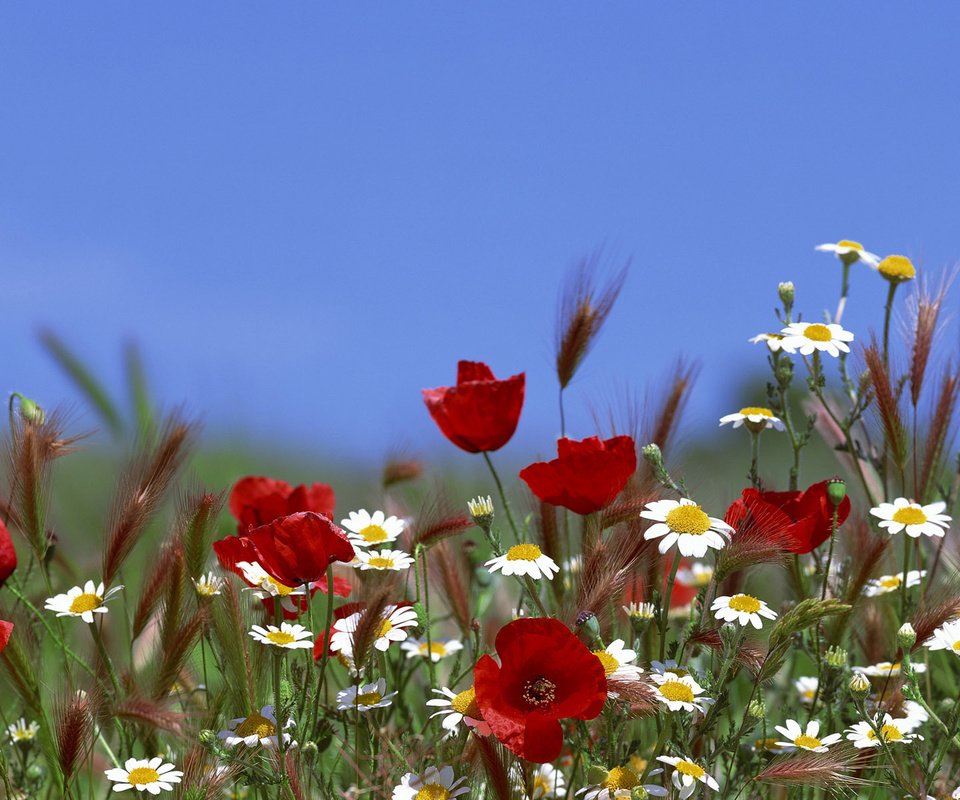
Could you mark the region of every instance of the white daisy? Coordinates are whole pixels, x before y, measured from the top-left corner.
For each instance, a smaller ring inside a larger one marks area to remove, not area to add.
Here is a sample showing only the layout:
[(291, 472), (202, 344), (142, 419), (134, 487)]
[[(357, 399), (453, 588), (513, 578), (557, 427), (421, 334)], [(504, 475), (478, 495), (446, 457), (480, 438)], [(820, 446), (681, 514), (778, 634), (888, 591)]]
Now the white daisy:
[[(858, 672), (871, 677), (878, 677), (899, 676), (901, 673), (901, 662), (880, 662), (876, 664), (864, 667), (854, 667), (853, 671)], [(911, 665), (914, 672), (921, 673), (926, 671), (926, 665), (921, 662), (915, 663), (912, 662)]]
[(917, 702), (910, 700), (905, 700), (902, 705), (902, 719), (904, 723), (903, 728), (908, 731), (913, 731), (929, 720), (929, 715), (925, 709)]
[(28, 724), (22, 716), (21, 718), (14, 723), (8, 726), (7, 731), (11, 743), (15, 745), (28, 745), (35, 739), (40, 730), (40, 726), (37, 722), (32, 721)]
[(834, 357), (838, 357), (840, 352), (849, 353), (850, 349), (848, 343), (854, 340), (854, 335), (837, 324), (809, 323), (791, 323), (780, 332), (785, 336), (781, 343), (781, 348), (788, 353), (794, 353), (798, 351), (803, 356), (809, 355), (816, 351), (825, 352)]
[(403, 776), (399, 785), (395, 786), (392, 795), (392, 800), (450, 800), (468, 792), (470, 787), (462, 785), (466, 779), (462, 777), (455, 780), (452, 767), (448, 766), (439, 767), (430, 767), (421, 775), (414, 773), (407, 773)]
[[(667, 790), (659, 785), (641, 785), (641, 774), (629, 766), (620, 766), (609, 770), (603, 780), (598, 783), (577, 791), (576, 795), (583, 795), (584, 800), (626, 800), (634, 796), (632, 791), (641, 788), (649, 795), (656, 796), (666, 796)], [(649, 771), (649, 776), (663, 773), (661, 768)]]
[(191, 579), (197, 593), (203, 597), (211, 597), (220, 595), (225, 582), (223, 578), (216, 575), (212, 572), (208, 572), (206, 575), (202, 575), (198, 578)]
[(695, 561), (688, 567), (681, 566), (678, 570), (676, 577), (677, 582), (684, 586), (691, 587), (702, 588), (710, 584), (713, 578), (714, 570), (711, 566), (702, 562)]
[(400, 550), (384, 549), (380, 551), (368, 550), (370, 551), (357, 550), (355, 564), (361, 571), (372, 570), (389, 570), (398, 571), (407, 569), (414, 563), (414, 559), (408, 554)]
[(777, 352), (782, 349), (783, 335), (778, 333), (762, 333), (748, 340), (754, 344), (761, 342), (766, 342), (768, 349), (772, 352)]
[(758, 630), (762, 627), (761, 617), (769, 619), (776, 619), (777, 614), (768, 607), (766, 603), (751, 595), (741, 593), (731, 596), (720, 596), (713, 601), (711, 608), (717, 619), (727, 622), (738, 622), (742, 627), (751, 624)]
[[(385, 652), (392, 642), (403, 642), (407, 637), (407, 631), (403, 629), (418, 625), (417, 615), (412, 607), (389, 605), (384, 610), (384, 616), (380, 624), (374, 646), (378, 650)], [(353, 656), (353, 639), (363, 612), (356, 612), (334, 623), (330, 647), (333, 652), (342, 652)]]
[(531, 771), (528, 783), (519, 769), (515, 766), (512, 772), (514, 779), (515, 788), (518, 794), (525, 798), (529, 797), (533, 800), (540, 800), (544, 798), (553, 798), (565, 796), (565, 781), (562, 772), (549, 763), (532, 765)]
[(80, 617), (85, 623), (93, 623), (95, 614), (104, 614), (108, 611), (105, 604), (112, 596), (121, 590), (124, 586), (116, 586), (105, 592), (104, 583), (94, 584), (93, 580), (88, 580), (83, 587), (76, 586), (70, 589), (67, 593), (58, 595), (45, 601), (45, 610), (55, 611), (57, 617), (66, 616)]
[(655, 698), (666, 705), (670, 711), (695, 711), (706, 712), (706, 707), (714, 702), (713, 699), (697, 697), (705, 691), (690, 675), (680, 675), (668, 671), (662, 674), (651, 673), (650, 677), (656, 684)]
[(829, 747), (839, 742), (842, 738), (841, 734), (835, 733), (818, 739), (820, 724), (816, 719), (808, 722), (804, 730), (796, 720), (788, 719), (785, 726), (775, 726), (776, 730), (784, 737), (785, 741), (776, 743), (781, 746), (794, 747), (814, 752), (822, 753), (827, 752)]
[(503, 575), (529, 576), (537, 581), (544, 576), (550, 581), (559, 570), (558, 565), (535, 544), (525, 543), (512, 546), (502, 555), (485, 562), (490, 572), (501, 570)]
[(696, 782), (700, 782), (714, 790), (718, 790), (719, 786), (717, 782), (711, 775), (707, 774), (703, 767), (688, 759), (675, 757), (658, 756), (657, 760), (675, 767), (672, 776), (672, 781), (679, 794), (680, 800), (687, 800), (693, 793), (696, 787)]
[[(276, 748), (278, 744), (276, 716), (272, 705), (268, 705), (261, 708), (259, 712), (254, 712), (245, 717), (233, 719), (228, 723), (228, 728), (218, 733), (218, 738), (224, 740), (225, 746), (234, 747), (242, 744), (251, 748), (259, 745), (269, 748)], [(294, 747), (296, 743), (292, 742), (290, 734), (283, 733), (284, 747)], [(295, 721), (291, 718), (285, 722), (284, 731), (295, 725)]]
[(865, 250), (861, 244), (857, 242), (849, 240), (840, 240), (839, 242), (822, 244), (815, 247), (815, 250), (822, 252), (830, 252), (834, 254), (843, 261), (851, 264), (859, 260), (875, 268), (878, 264), (880, 260), (878, 256)]
[(621, 607), (629, 619), (649, 620), (654, 618), (656, 611), (654, 604), (641, 602), (632, 602), (627, 605)]
[(660, 662), (655, 660), (651, 662), (651, 668), (653, 672), (660, 675), (664, 675), (668, 673), (672, 673), (677, 676), (685, 676), (691, 674), (686, 668), (679, 666), (677, 662), (673, 659), (668, 659), (664, 662)]
[(458, 640), (453, 639), (445, 640), (439, 640), (433, 639), (428, 643), (426, 639), (409, 639), (401, 643), (401, 649), (407, 653), (407, 658), (425, 657), (429, 656), (434, 663), (445, 657), (463, 649), (463, 644)]
[(738, 428), (745, 424), (748, 429), (754, 432), (769, 428), (773, 428), (780, 431), (784, 430), (784, 423), (774, 415), (770, 409), (762, 407), (744, 407), (737, 412), (726, 415), (720, 418), (719, 424), (722, 426), (728, 423), (733, 423), (733, 428)]
[[(902, 572), (891, 575), (885, 575), (868, 581), (864, 588), (863, 592), (865, 596), (872, 597), (878, 596), (899, 590), (902, 582), (903, 576)], [(922, 578), (926, 576), (926, 570), (912, 570), (907, 572), (907, 588), (911, 588), (920, 584)]]
[(933, 537), (942, 537), (948, 528), (951, 517), (942, 513), (946, 507), (946, 502), (940, 501), (923, 506), (900, 496), (892, 503), (882, 503), (869, 511), (872, 515), (880, 519), (878, 526), (887, 529), (888, 533), (895, 534), (905, 530), (908, 536), (916, 538), (922, 534)]
[(394, 516), (386, 517), (383, 511), (377, 510), (371, 516), (366, 510), (362, 509), (358, 511), (349, 513), (349, 518), (341, 521), (341, 526), (348, 531), (348, 537), (352, 544), (367, 547), (388, 543), (397, 540), (404, 530), (404, 521)]
[(183, 772), (174, 769), (174, 763), (164, 763), (162, 758), (157, 757), (152, 759), (141, 759), (131, 758), (126, 761), (123, 768), (114, 768), (105, 771), (106, 777), (115, 784), (112, 788), (114, 792), (120, 792), (135, 788), (139, 792), (145, 790), (152, 795), (156, 795), (163, 791), (173, 791), (173, 783), (180, 783)]
[(306, 595), (306, 590), (304, 586), (291, 587), (284, 585), (270, 575), (256, 562), (247, 562), (243, 561), (236, 564), (237, 568), (241, 570), (244, 580), (254, 588), (250, 589), (254, 595), (260, 599), (273, 598), (279, 601), (282, 608), (286, 611), (292, 613), (299, 613), (301, 609), (294, 599)]
[(798, 679), (793, 683), (800, 697), (800, 701), (805, 704), (812, 703), (817, 693), (818, 687), (818, 677), (813, 677), (805, 676)]
[(624, 640), (618, 639), (611, 642), (605, 649), (592, 651), (594, 655), (598, 658), (604, 669), (607, 678), (616, 681), (630, 681), (635, 680), (644, 672), (641, 668), (633, 664), (637, 657), (636, 651), (625, 648)]
[(480, 496), (467, 502), (468, 511), (473, 518), (488, 521), (494, 516), (494, 508), (491, 496)]
[(249, 635), (262, 644), (284, 649), (309, 649), (313, 648), (312, 633), (301, 625), (282, 622), (279, 628), (273, 625), (261, 626), (253, 625)]
[(488, 736), (491, 732), (490, 726), (483, 720), (482, 714), (476, 701), (474, 686), (459, 693), (455, 693), (448, 688), (434, 689), (433, 692), (442, 696), (425, 701), (427, 706), (441, 708), (429, 717), (444, 716), (441, 724), (444, 730), (450, 735), (454, 734), (461, 722), (481, 736)]
[(391, 698), (397, 695), (397, 692), (386, 694), (386, 684), (385, 679), (381, 678), (376, 682), (364, 685), (356, 685), (348, 687), (337, 694), (337, 709), (342, 710), (349, 710), (366, 711), (391, 705)]
[(922, 645), (932, 650), (946, 650), (960, 656), (960, 620), (950, 620), (934, 630), (932, 636)]
[[(903, 744), (922, 738), (919, 734), (912, 733), (909, 721), (905, 719), (895, 719), (889, 714), (885, 714), (882, 724), (878, 724), (883, 741), (888, 744), (896, 743)], [(880, 739), (868, 721), (861, 721), (847, 729), (846, 739), (852, 742), (857, 749), (877, 747), (880, 745)]]
[(659, 553), (665, 553), (675, 544), (683, 556), (700, 558), (704, 556), (709, 548), (722, 549), (730, 536), (734, 533), (734, 529), (720, 519), (709, 517), (698, 504), (683, 497), (680, 501), (670, 500), (661, 500), (648, 503), (640, 514), (642, 518), (654, 521), (644, 534), (646, 540), (663, 537), (659, 545)]

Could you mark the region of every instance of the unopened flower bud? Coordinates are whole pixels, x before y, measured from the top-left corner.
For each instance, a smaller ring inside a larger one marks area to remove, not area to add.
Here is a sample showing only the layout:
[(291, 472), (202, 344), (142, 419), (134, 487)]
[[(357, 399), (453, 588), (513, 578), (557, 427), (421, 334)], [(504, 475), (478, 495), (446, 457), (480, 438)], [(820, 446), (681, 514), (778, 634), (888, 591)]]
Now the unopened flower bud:
[(790, 281), (778, 283), (778, 294), (787, 315), (789, 315), (793, 307), (795, 295), (795, 285)]
[(658, 474), (666, 469), (665, 468), (662, 453), (659, 447), (656, 443), (651, 443), (644, 446), (641, 451), (643, 456)]
[(916, 277), (916, 270), (910, 259), (901, 255), (891, 255), (881, 260), (877, 267), (877, 271), (885, 278), (892, 283), (898, 283), (908, 281)]
[(208, 729), (202, 729), (198, 735), (198, 740), (202, 746), (208, 749), (213, 749), (218, 742), (217, 734), (213, 731)]
[(748, 704), (747, 712), (748, 716), (758, 720), (763, 719), (766, 715), (766, 708), (764, 702), (759, 699), (755, 699)]
[(38, 425), (42, 425), (45, 419), (45, 413), (42, 407), (38, 405), (35, 401), (18, 393), (13, 394), (19, 399), (19, 411), (21, 418), (27, 422)]
[(834, 669), (841, 670), (847, 665), (848, 659), (848, 653), (845, 649), (838, 647), (829, 647), (826, 653), (825, 659), (828, 666)]
[(491, 496), (484, 497), (479, 497), (467, 502), (468, 510), (475, 523), (479, 527), (485, 532), (489, 532), (491, 526), (494, 518), (494, 509)]
[(912, 648), (912, 647), (916, 641), (916, 633), (912, 625), (908, 622), (903, 624), (899, 629), (897, 633), (897, 638), (898, 644), (903, 650), (907, 651)]
[(724, 646), (725, 653), (729, 653), (735, 649), (739, 643), (741, 628), (730, 623), (724, 623), (719, 630), (719, 634)]
[(311, 765), (316, 761), (318, 754), (318, 747), (316, 743), (312, 741), (307, 741), (302, 746), (300, 751), (302, 757), (307, 765)]
[(846, 495), (846, 486), (845, 481), (838, 477), (834, 477), (826, 482), (826, 492), (829, 500), (835, 508), (841, 504)]
[(597, 785), (601, 784), (607, 780), (609, 776), (609, 770), (604, 766), (597, 764), (590, 767), (587, 773), (587, 783)]
[(848, 685), (850, 692), (858, 699), (863, 699), (870, 692), (870, 681), (863, 673), (857, 672), (852, 677)]
[(649, 797), (649, 793), (643, 786), (639, 786), (632, 789), (630, 794), (631, 800), (647, 800)]
[(46, 769), (40, 764), (35, 763), (26, 769), (26, 777), (29, 781), (34, 782), (40, 781), (46, 774)]
[(576, 625), (579, 638), (588, 645), (592, 644), (600, 637), (600, 628), (599, 623), (595, 615), (589, 611), (581, 611), (576, 618)]

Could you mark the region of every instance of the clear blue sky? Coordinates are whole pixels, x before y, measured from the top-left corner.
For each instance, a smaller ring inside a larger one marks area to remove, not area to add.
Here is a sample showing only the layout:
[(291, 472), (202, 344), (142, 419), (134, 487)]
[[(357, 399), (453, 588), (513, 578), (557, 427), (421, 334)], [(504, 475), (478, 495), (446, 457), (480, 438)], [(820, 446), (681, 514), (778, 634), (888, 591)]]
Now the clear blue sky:
[[(403, 442), (422, 452), (446, 447), (421, 405), (419, 389), (453, 382), (457, 358), (487, 360), (498, 374), (528, 372), (528, 401), (511, 457), (549, 453), (558, 428), (551, 360), (557, 288), (568, 265), (604, 242), (613, 261), (632, 256), (634, 267), (607, 330), (571, 393), (572, 434), (593, 433), (585, 408), (624, 387), (653, 388), (679, 354), (699, 357), (704, 367), (689, 419), (695, 431), (713, 431), (719, 415), (762, 398), (737, 396), (740, 377), (763, 365), (763, 352), (744, 340), (771, 326), (777, 281), (793, 278), (808, 318), (833, 305), (840, 271), (833, 258), (812, 251), (821, 242), (853, 237), (878, 253), (903, 252), (933, 273), (960, 258), (960, 5), (883, 3), (285, 3), (9, 2), (0, 11), (0, 257), (2, 288), (0, 387), (24, 391), (47, 404), (77, 397), (36, 344), (37, 326), (52, 325), (119, 385), (119, 346), (126, 337), (142, 342), (158, 396), (203, 413), (209, 432), (270, 439), (365, 460)], [(877, 276), (859, 268), (847, 324), (859, 335), (878, 320), (885, 290)]]

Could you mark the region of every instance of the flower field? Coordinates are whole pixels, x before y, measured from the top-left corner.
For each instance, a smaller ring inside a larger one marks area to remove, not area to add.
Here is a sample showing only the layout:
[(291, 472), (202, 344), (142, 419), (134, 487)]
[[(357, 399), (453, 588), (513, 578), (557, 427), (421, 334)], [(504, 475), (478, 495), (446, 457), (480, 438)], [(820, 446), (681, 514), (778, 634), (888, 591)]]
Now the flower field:
[[(803, 287), (780, 283), (775, 314), (756, 318), (757, 337), (728, 347), (749, 349), (766, 369), (766, 387), (721, 419), (724, 471), (743, 477), (734, 495), (702, 504), (689, 490), (677, 442), (695, 371), (681, 364), (660, 394), (576, 438), (566, 430), (565, 393), (614, 311), (626, 271), (604, 283), (585, 265), (561, 291), (555, 343), (559, 438), (541, 445), (549, 458), (507, 471), (503, 454), (522, 420), (527, 384), (522, 367), (463, 360), (421, 395), (438, 432), (433, 446), (486, 470), (474, 487), (427, 487), (419, 461), (391, 460), (378, 483), (363, 487), (364, 507), (343, 508), (335, 475), (305, 475), (299, 486), (262, 474), (234, 475), (225, 485), (200, 486), (189, 475), (198, 429), (177, 413), (143, 430), (126, 466), (110, 478), (114, 496), (98, 527), (75, 523), (59, 492), (57, 463), (86, 445), (63, 414), (18, 393), (11, 397), (0, 517), (0, 798), (88, 798), (126, 792), (182, 798), (450, 800), (454, 798), (685, 798), (960, 797), (960, 552), (953, 529), (960, 487), (955, 414), (960, 388), (960, 352), (950, 318), (950, 275), (931, 280), (902, 255), (878, 256), (846, 240), (816, 248), (835, 263), (839, 297), (831, 310), (803, 308)], [(866, 281), (884, 281), (888, 294), (871, 330), (847, 330), (843, 313)], [(817, 447), (831, 455), (830, 468), (810, 456)]]

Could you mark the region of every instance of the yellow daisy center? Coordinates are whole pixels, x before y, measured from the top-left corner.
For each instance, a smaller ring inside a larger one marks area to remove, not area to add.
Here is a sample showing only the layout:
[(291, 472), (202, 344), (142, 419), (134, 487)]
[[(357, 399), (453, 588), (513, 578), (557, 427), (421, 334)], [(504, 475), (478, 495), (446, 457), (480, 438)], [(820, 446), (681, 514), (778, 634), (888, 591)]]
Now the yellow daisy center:
[(283, 631), (269, 631), (266, 635), (266, 639), (275, 645), (282, 646), (290, 644), (295, 641), (295, 637), (290, 633)]
[(234, 731), (237, 736), (246, 738), (247, 737), (256, 734), (258, 738), (266, 738), (276, 735), (276, 730), (275, 725), (265, 717), (258, 713), (253, 713), (240, 723)]
[(927, 518), (922, 509), (909, 506), (900, 508), (893, 515), (892, 521), (906, 525), (917, 525), (927, 522)]
[(376, 691), (371, 691), (373, 692), (358, 693), (355, 699), (355, 704), (357, 705), (370, 706), (379, 703), (382, 699), (382, 695)]
[(393, 558), (378, 556), (368, 558), (367, 565), (380, 569), (392, 569), (395, 565), (395, 561)]
[(902, 580), (900, 575), (883, 576), (878, 581), (880, 587), (890, 590), (898, 588), (900, 585)]
[(819, 323), (815, 323), (807, 326), (803, 334), (808, 339), (819, 342), (828, 342), (832, 340), (833, 336), (831, 332), (827, 326)]
[(215, 595), (217, 591), (217, 586), (213, 583), (203, 580), (196, 584), (196, 590), (201, 596), (211, 597)]
[(615, 767), (609, 771), (607, 777), (600, 785), (609, 790), (627, 790), (635, 788), (639, 785), (639, 777), (630, 767)]
[(268, 575), (264, 581), (274, 588), (278, 596), (285, 597), (291, 594), (294, 589), (283, 584)]
[(384, 619), (381, 624), (378, 633), (378, 638), (381, 638), (387, 635), (393, 628), (393, 623), (388, 619)]
[(553, 782), (548, 781), (544, 775), (537, 773), (533, 779), (532, 790), (532, 795), (535, 796), (547, 797), (554, 790), (554, 786)]
[(450, 796), (449, 790), (439, 784), (432, 783), (426, 785), (418, 791), (413, 800), (447, 800)]
[(818, 738), (803, 734), (794, 739), (794, 744), (799, 747), (808, 748), (817, 748), (821, 746), (821, 742)]
[(684, 760), (679, 760), (675, 766), (675, 769), (682, 774), (691, 776), (696, 779), (700, 779), (704, 777), (705, 773), (704, 769), (695, 763)]
[(953, 642), (952, 649), (956, 652), (960, 652), (960, 640)]
[(662, 695), (668, 700), (689, 703), (693, 703), (695, 695), (691, 687), (684, 683), (679, 681), (667, 681), (660, 685), (659, 690)]
[(760, 416), (772, 418), (774, 415), (770, 409), (761, 407), (746, 407), (740, 409), (739, 414), (743, 416)]
[(447, 654), (445, 645), (438, 642), (431, 642), (429, 646), (425, 641), (419, 645), (419, 651), (422, 656), (435, 655), (439, 657), (443, 657)]
[(754, 745), (755, 749), (762, 750), (779, 750), (780, 748), (775, 738), (756, 739)]
[(615, 657), (603, 650), (595, 650), (593, 652), (600, 662), (604, 669), (606, 675), (609, 675), (616, 671), (620, 666), (618, 661)]
[(482, 719), (481, 713), (476, 701), (475, 694), (475, 690), (473, 686), (461, 692), (451, 699), (450, 705), (456, 712), (474, 719)]
[(127, 782), (135, 786), (144, 786), (159, 781), (160, 777), (159, 773), (154, 769), (147, 767), (137, 767), (129, 772), (127, 778)]
[(813, 700), (816, 694), (816, 689), (806, 689), (802, 691), (801, 695), (804, 700), (811, 701)]
[(671, 531), (684, 534), (702, 535), (710, 529), (711, 524), (709, 516), (705, 513), (699, 505), (684, 504), (670, 511), (666, 516), (665, 521)]
[[(889, 724), (885, 724), (881, 729), (881, 734), (883, 741), (888, 742), (901, 740), (904, 738), (902, 733), (896, 726)], [(871, 740), (876, 741), (878, 737), (873, 729), (868, 731), (867, 737)]]
[(897, 281), (904, 281), (912, 279), (916, 276), (916, 270), (909, 258), (899, 255), (892, 255), (883, 259), (879, 264), (877, 268), (882, 275), (890, 280)]
[(102, 604), (102, 598), (95, 594), (91, 593), (84, 593), (73, 598), (69, 610), (71, 613), (78, 614), (94, 610)]
[(731, 597), (728, 604), (730, 608), (738, 612), (755, 613), (761, 609), (761, 602), (756, 598), (752, 596), (744, 594), (739, 594)]
[(859, 243), (851, 240), (841, 240), (837, 243), (837, 247), (853, 249), (859, 251), (863, 250), (863, 246)]
[(361, 529), (357, 535), (369, 543), (381, 543), (389, 540), (389, 535), (382, 526), (371, 524)]
[(542, 550), (536, 545), (527, 543), (528, 544), (521, 544), (510, 547), (506, 554), (506, 560), (511, 561), (523, 560), (530, 561), (535, 561), (542, 556)]
[(646, 769), (648, 763), (646, 759), (638, 755), (635, 754), (630, 756), (630, 768), (636, 773), (641, 775)]

